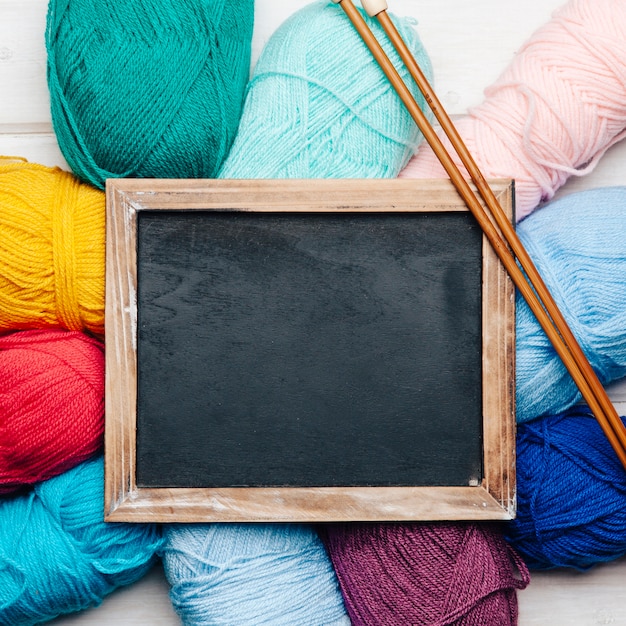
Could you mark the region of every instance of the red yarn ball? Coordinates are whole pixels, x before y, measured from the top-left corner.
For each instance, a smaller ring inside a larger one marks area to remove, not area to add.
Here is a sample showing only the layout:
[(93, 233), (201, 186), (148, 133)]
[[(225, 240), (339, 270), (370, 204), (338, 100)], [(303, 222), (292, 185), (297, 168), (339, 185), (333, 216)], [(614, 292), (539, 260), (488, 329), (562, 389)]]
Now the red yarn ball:
[(90, 457), (101, 448), (104, 429), (104, 345), (97, 340), (77, 331), (55, 330), (23, 330), (0, 336), (0, 493), (7, 493), (65, 472)]
[(498, 528), (488, 523), (440, 523), (346, 524), (331, 524), (320, 528), (320, 535), (324, 541), (335, 569), (348, 614), (354, 626), (395, 626), (399, 624), (427, 624), (431, 626), (513, 626), (517, 624), (518, 608), (516, 590), (525, 587), (529, 581), (528, 569), (517, 554), (507, 544)]

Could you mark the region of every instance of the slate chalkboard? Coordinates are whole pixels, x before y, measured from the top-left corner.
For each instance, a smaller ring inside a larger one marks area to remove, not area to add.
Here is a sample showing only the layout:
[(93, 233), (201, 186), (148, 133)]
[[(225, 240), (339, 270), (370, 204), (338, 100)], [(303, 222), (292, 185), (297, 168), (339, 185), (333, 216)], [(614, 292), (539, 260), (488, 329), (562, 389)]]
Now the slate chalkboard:
[(482, 233), (471, 214), (326, 213), (142, 212), (138, 222), (138, 326), (137, 485), (143, 487), (406, 485), (468, 485), (482, 480), (481, 323)]
[[(416, 495), (441, 491), (485, 490), (491, 476), (484, 450), (494, 444), (485, 432), (485, 377), (506, 401), (498, 409), (500, 466), (505, 447), (507, 490), (514, 475), (508, 434), (511, 429), (512, 318), (511, 287), (493, 259), (487, 264), (482, 232), (469, 212), (434, 201), (442, 190), (421, 198), (412, 181), (317, 181), (250, 181), (242, 192), (242, 181), (212, 181), (194, 192), (171, 181), (145, 181), (141, 190), (128, 181), (118, 181), (107, 191), (112, 225), (107, 243), (116, 262), (106, 275), (118, 292), (109, 291), (107, 315), (116, 320), (118, 334), (131, 332), (132, 392), (125, 407), (135, 430), (128, 459), (134, 496), (155, 494), (158, 507), (171, 498), (165, 519), (189, 519), (188, 500), (197, 498), (192, 519), (301, 519), (302, 499), (315, 494), (351, 503), (356, 493), (376, 493), (374, 519), (385, 518), (385, 489)], [(502, 356), (496, 359), (497, 375), (485, 371), (485, 321), (494, 326)], [(295, 498), (281, 514), (258, 510), (257, 498), (272, 493)], [(118, 358), (108, 360), (110, 404), (120, 372)], [(244, 498), (225, 513), (213, 500), (225, 495)], [(497, 517), (511, 516), (510, 501), (499, 503)], [(397, 204), (411, 188), (415, 204), (409, 208)], [(128, 307), (118, 285), (131, 278)], [(423, 517), (414, 501), (412, 510), (392, 517)], [(319, 501), (307, 515), (319, 519)], [(501, 286), (486, 295), (487, 283)], [(146, 194), (145, 185), (162, 185)], [(124, 242), (112, 242), (116, 231)], [(109, 454), (109, 466), (119, 461)]]

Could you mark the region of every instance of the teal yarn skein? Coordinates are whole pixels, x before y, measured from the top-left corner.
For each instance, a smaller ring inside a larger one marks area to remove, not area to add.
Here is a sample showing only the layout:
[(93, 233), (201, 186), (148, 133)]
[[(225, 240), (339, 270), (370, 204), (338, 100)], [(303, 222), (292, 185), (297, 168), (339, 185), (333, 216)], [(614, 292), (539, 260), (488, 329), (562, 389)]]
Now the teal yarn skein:
[(107, 523), (103, 521), (103, 498), (104, 470), (102, 457), (95, 457), (58, 476), (37, 484), (31, 491), (17, 496), (0, 499), (0, 623), (15, 626), (38, 624), (62, 615), (99, 605), (106, 596), (119, 587), (129, 585), (144, 576), (155, 561), (162, 542), (160, 527), (150, 524)]
[[(219, 173), (220, 178), (395, 178), (422, 141), (422, 135), (348, 19), (338, 6), (330, 2), (314, 2), (289, 17), (274, 33), (261, 53), (248, 86), (239, 128), (229, 155)], [(411, 19), (390, 16), (427, 78), (432, 82), (432, 64)], [(433, 116), (377, 21), (367, 18), (368, 23), (414, 96), (419, 106), (430, 120)]]
[[(293, 14), (275, 31), (261, 54), (250, 82), (236, 139), (218, 177), (223, 178), (395, 178), (421, 141), (421, 134), (339, 6), (329, 2), (314, 2)], [(185, 625), (257, 626), (261, 624), (292, 626), (348, 626), (349, 621), (330, 558), (313, 527), (305, 524), (200, 524), (191, 526), (167, 525), (162, 557), (175, 610)], [(433, 75), (430, 61), (410, 20), (391, 17), (429, 78)], [(398, 61), (375, 20), (366, 19), (392, 59)], [(350, 53), (341, 59), (335, 52), (341, 49)]]
[(151, 2), (116, 0), (104, 3), (96, 0), (49, 0), (46, 31), (47, 75), (53, 126), (61, 152), (72, 170), (79, 178), (102, 189), (106, 178), (122, 177), (173, 178), (213, 178), (228, 154), (238, 126), (245, 88), (249, 77), (254, 10), (254, 0), (155, 0)]
[[(626, 236), (626, 187), (615, 186), (592, 189), (567, 195), (551, 202), (534, 212), (518, 224), (517, 233), (554, 298), (601, 383), (605, 385), (626, 375)], [(561, 413), (581, 400), (580, 392), (523, 298), (517, 293), (516, 312), (516, 386), (517, 422), (524, 422), (543, 416)]]

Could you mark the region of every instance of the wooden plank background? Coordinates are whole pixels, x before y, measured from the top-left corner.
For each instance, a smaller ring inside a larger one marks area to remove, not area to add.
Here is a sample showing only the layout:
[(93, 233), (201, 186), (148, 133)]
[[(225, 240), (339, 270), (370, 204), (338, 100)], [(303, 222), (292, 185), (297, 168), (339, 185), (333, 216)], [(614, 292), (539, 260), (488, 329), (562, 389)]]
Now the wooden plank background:
[[(435, 72), (435, 88), (448, 112), (456, 116), (482, 101), (484, 88), (491, 84), (507, 65), (521, 44), (563, 4), (563, 0), (474, 0), (389, 0), (390, 12), (416, 17), (418, 31), (431, 57)], [(44, 35), (47, 0), (0, 0), (0, 154), (22, 156), (36, 162), (67, 167), (59, 151), (51, 126), (45, 71)], [(558, 625), (563, 626), (588, 626), (626, 623), (626, 560), (622, 559), (585, 572), (557, 571), (533, 574), (529, 588), (519, 593), (520, 626)], [(98, 608), (55, 620), (55, 626), (126, 624), (174, 625), (180, 623), (169, 604), (167, 583), (159, 566), (135, 585), (115, 592)], [(610, 149), (590, 175), (570, 180), (558, 195), (599, 186), (626, 183), (626, 140)], [(292, 13), (308, 3), (304, 0), (257, 0), (253, 46), (253, 63), (275, 29)], [(626, 411), (626, 383), (611, 385), (610, 394), (622, 416)]]

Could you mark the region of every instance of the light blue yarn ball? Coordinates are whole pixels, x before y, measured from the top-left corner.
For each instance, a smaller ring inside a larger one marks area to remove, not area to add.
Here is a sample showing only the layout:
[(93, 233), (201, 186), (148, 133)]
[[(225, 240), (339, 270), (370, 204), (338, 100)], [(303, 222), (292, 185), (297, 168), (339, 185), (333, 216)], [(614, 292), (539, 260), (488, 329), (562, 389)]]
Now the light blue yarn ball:
[(166, 576), (171, 585), (170, 596), (174, 607), (185, 625), (264, 626), (349, 626), (335, 575), (322, 543), (315, 531), (307, 525), (271, 524), (172, 525), (165, 530), (166, 544), (162, 555)]
[(103, 496), (104, 470), (102, 457), (88, 461), (52, 479), (37, 484), (32, 491), (19, 496), (0, 499), (0, 624), (13, 626), (39, 624), (61, 615), (96, 606), (110, 593), (119, 587), (131, 584), (145, 575), (154, 562), (163, 539), (160, 530), (156, 525), (109, 523), (103, 522)]
[[(519, 236), (601, 382), (605, 384), (626, 376), (626, 187), (617, 186), (593, 189), (564, 196), (537, 210), (519, 224), (517, 230)], [(580, 392), (523, 298), (517, 294), (517, 421), (524, 422), (540, 416), (560, 413), (581, 399)]]
[[(341, 8), (330, 2), (314, 2), (289, 17), (274, 33), (262, 52), (248, 87), (242, 115), (234, 144), (219, 174), (219, 178), (395, 178), (423, 139), (421, 133)], [(427, 77), (433, 80), (430, 60), (413, 26), (414, 20), (390, 16)], [(432, 116), (422, 97), (376, 20), (365, 18), (426, 114)]]

